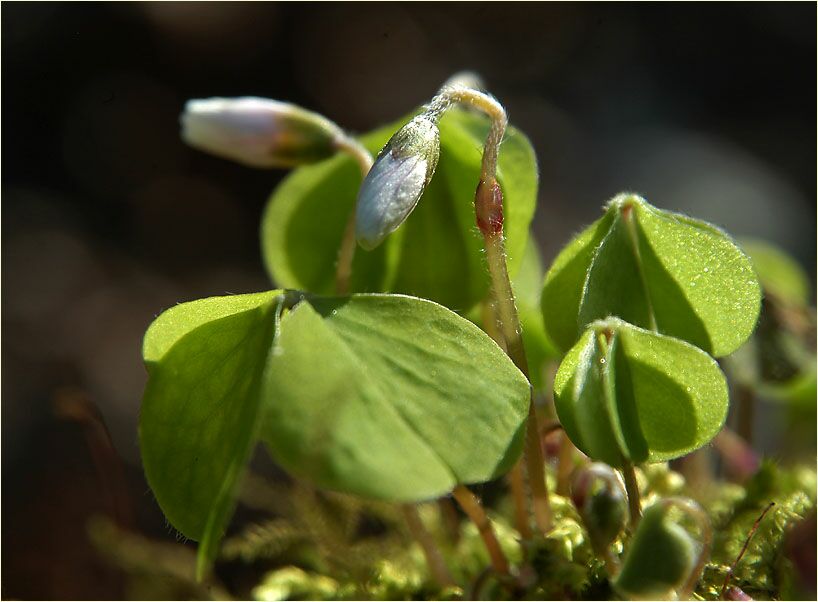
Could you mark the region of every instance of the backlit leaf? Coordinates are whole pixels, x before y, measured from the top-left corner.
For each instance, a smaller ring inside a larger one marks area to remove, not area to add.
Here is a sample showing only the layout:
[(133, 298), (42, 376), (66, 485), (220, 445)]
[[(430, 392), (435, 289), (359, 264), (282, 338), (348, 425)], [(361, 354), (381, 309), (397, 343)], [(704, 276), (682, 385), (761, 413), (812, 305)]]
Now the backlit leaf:
[(449, 492), (456, 484), (486, 481), (505, 472), (519, 455), (528, 404), (529, 384), (498, 346), (473, 324), (434, 303), (405, 296), (362, 295), (349, 298), (311, 299), (298, 305), (282, 319), (281, 333), (264, 387), (276, 401), (271, 404), (262, 435), (275, 458), (289, 470), (323, 487), (386, 500), (417, 501)]
[(212, 298), (179, 305), (162, 314), (150, 327), (144, 340), (144, 357), (149, 375), (140, 416), (140, 446), (147, 479), (168, 520), (185, 536), (201, 542), (198, 571), (200, 575), (215, 555), (220, 538), (232, 512), (233, 492), (255, 439), (255, 431), (261, 410), (261, 377), (273, 337), (272, 313), (277, 292)]
[(446, 494), (457, 484), (482, 482), (503, 474), (519, 456), (529, 400), (529, 383), (503, 352), (481, 329), (436, 303), (406, 296), (360, 295), (343, 298), (303, 297), (299, 292), (273, 292), (206, 299), (176, 306), (157, 317), (145, 336), (144, 357), (149, 375), (140, 418), (140, 445), (147, 479), (168, 521), (186, 537), (200, 542), (198, 571), (200, 576), (212, 562), (234, 505), (234, 490), (256, 441), (262, 437), (282, 466), (320, 486), (387, 500), (414, 501)]

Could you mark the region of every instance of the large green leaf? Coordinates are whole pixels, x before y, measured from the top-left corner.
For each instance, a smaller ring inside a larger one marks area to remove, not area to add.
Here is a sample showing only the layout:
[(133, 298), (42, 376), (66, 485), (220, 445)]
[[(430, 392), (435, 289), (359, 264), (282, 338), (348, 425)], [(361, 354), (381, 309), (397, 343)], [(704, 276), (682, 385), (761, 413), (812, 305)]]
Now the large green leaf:
[(150, 327), (145, 337), (143, 352), (149, 375), (140, 416), (140, 444), (144, 469), (149, 483), (168, 520), (185, 536), (201, 542), (199, 572), (215, 557), (218, 542), (232, 512), (233, 491), (252, 447), (261, 408), (261, 376), (273, 337), (272, 311), (277, 292), (213, 298), (179, 305), (163, 313)]
[(504, 473), (519, 456), (529, 397), (529, 383), (496, 344), (474, 325), (436, 303), (405, 296), (361, 295), (345, 298), (302, 297), (298, 292), (273, 292), (206, 299), (176, 306), (159, 316), (146, 333), (143, 352), (149, 375), (140, 418), (140, 443), (147, 479), (168, 520), (185, 536), (200, 541), (199, 574), (211, 563), (234, 505), (234, 490), (254, 443), (262, 436), (283, 466), (321, 486), (389, 500), (420, 500), (449, 492), (455, 484), (481, 482)]
[(487, 481), (505, 472), (519, 455), (529, 400), (529, 384), (497, 345), (473, 324), (434, 303), (409, 297), (382, 295), (365, 295), (336, 299), (313, 299), (299, 304), (283, 318), (276, 351), (264, 387), (275, 400), (268, 410), (263, 436), (274, 457), (289, 470), (321, 486), (369, 497), (406, 501), (428, 499), (450, 491), (455, 484)]
[(574, 444), (589, 456), (619, 467), (626, 460), (636, 463), (664, 461), (681, 456), (705, 444), (718, 433), (725, 421), (728, 405), (727, 385), (718, 364), (703, 351), (686, 342), (638, 328), (614, 317), (592, 324), (578, 342), (566, 355), (555, 377), (555, 402), (560, 421)]
[[(434, 300), (459, 311), (469, 309), (484, 296), (488, 288), (488, 277), (481, 251), (481, 240), (474, 226), (473, 198), (480, 172), (481, 150), (489, 125), (484, 117), (453, 108), (440, 121), (440, 158), (435, 175), (413, 213), (402, 226), (374, 251), (357, 250), (353, 265), (352, 290), (358, 292), (400, 292)], [(265, 211), (261, 231), (264, 260), (270, 274), (277, 285), (322, 294), (333, 294), (336, 259), (347, 219), (354, 207), (361, 178), (352, 160), (346, 157), (338, 157), (317, 165), (300, 168), (288, 176), (274, 192)], [(498, 177), (504, 192), (505, 229), (511, 275), (515, 274), (522, 258), (536, 201), (537, 167), (534, 153), (525, 135), (509, 127), (499, 158)], [(406, 122), (408, 118), (361, 137), (362, 143), (375, 154), (396, 130)]]
[(543, 309), (546, 328), (552, 339), (565, 350), (573, 344), (589, 322), (616, 314), (637, 325), (688, 341), (716, 356), (727, 355), (739, 347), (750, 335), (757, 321), (760, 305), (760, 287), (749, 259), (724, 232), (709, 224), (685, 216), (656, 209), (639, 197), (627, 194), (618, 196), (609, 204), (606, 215), (581, 234), (560, 253), (546, 277), (543, 294)]

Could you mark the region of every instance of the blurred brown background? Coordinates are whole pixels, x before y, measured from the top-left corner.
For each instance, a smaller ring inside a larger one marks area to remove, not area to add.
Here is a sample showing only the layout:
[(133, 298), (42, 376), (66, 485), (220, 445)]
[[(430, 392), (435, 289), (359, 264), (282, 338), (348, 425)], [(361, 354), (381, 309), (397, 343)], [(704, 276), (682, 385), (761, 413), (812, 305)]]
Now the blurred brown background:
[[(267, 195), (284, 173), (251, 170), (189, 150), (178, 139), (178, 115), (186, 98), (255, 95), (291, 101), (323, 113), (350, 130), (365, 131), (397, 117), (430, 98), (440, 84), (457, 70), (474, 69), (508, 109), (511, 121), (531, 137), (539, 157), (542, 181), (535, 230), (546, 261), (614, 194), (626, 188), (644, 194), (652, 203), (714, 221), (735, 235), (764, 237), (784, 247), (815, 274), (816, 174), (816, 6), (812, 3), (691, 4), (383, 3), (3, 3), (2, 10), (3, 123), (2, 198), (2, 596), (6, 598), (115, 598), (123, 595), (121, 575), (97, 557), (85, 538), (87, 518), (95, 513), (124, 512), (136, 529), (153, 537), (174, 540), (140, 473), (136, 426), (145, 374), (140, 357), (141, 336), (153, 317), (176, 302), (211, 295), (269, 289), (259, 256), (258, 223)], [(124, 484), (118, 487), (116, 464), (95, 433), (89, 407), (99, 408), (124, 466)], [(774, 450), (778, 433), (764, 443)]]

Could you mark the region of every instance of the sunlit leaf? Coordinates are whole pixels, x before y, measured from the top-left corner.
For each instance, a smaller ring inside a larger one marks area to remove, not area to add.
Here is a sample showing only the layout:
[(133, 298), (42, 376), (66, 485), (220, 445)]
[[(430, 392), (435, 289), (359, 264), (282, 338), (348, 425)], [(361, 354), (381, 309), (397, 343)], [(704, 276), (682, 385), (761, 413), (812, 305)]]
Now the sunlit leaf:
[(707, 443), (721, 428), (726, 418), (728, 398), (726, 381), (717, 363), (703, 351), (683, 341), (641, 329), (614, 318), (592, 324), (574, 347), (568, 352), (558, 370), (554, 385), (556, 408), (563, 427), (575, 445), (589, 456), (619, 467), (627, 460), (634, 463), (664, 461), (681, 456)]
[(620, 195), (609, 204), (605, 215), (568, 245), (558, 256), (546, 277), (543, 294), (543, 309), (546, 328), (552, 339), (565, 350), (572, 345), (589, 322), (612, 315), (619, 316), (639, 326), (688, 341), (715, 356), (728, 355), (750, 337), (757, 320), (760, 306), (760, 287), (749, 259), (724, 232), (709, 224), (679, 214), (658, 210), (634, 195)]
[(233, 510), (233, 491), (255, 440), (255, 431), (262, 408), (260, 391), (261, 377), (273, 337), (272, 313), (277, 292), (212, 298), (176, 306), (163, 314), (152, 324), (145, 337), (143, 353), (149, 375), (140, 416), (140, 445), (145, 473), (156, 498), (171, 524), (187, 537), (201, 542), (199, 572), (215, 557), (218, 542)]

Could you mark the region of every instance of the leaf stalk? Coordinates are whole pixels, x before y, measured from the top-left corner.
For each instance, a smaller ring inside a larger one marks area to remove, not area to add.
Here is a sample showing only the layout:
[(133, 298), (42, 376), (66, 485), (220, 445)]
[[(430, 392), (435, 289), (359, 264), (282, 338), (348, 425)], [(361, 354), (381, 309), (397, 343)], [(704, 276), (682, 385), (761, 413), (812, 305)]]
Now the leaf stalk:
[[(355, 208), (353, 207), (348, 217), (339, 249), (336, 264), (335, 287), (337, 294), (344, 296), (350, 294), (350, 283), (352, 272), (352, 265), (354, 258), (356, 245), (355, 226)], [(372, 156), (367, 149), (351, 136), (343, 135), (335, 140), (336, 149), (351, 156), (358, 163), (363, 179), (372, 167), (374, 161)]]

